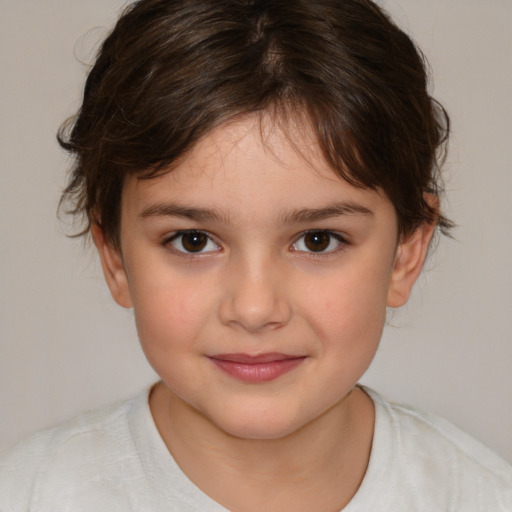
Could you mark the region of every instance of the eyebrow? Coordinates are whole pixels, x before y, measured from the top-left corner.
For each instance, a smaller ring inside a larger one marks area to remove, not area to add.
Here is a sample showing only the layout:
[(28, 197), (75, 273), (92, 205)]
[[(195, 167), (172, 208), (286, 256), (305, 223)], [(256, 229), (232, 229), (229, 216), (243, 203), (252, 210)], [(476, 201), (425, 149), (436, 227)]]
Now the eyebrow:
[(284, 215), (282, 219), (283, 223), (287, 224), (311, 222), (319, 221), (344, 215), (370, 216), (374, 216), (373, 211), (363, 205), (347, 202), (342, 202), (329, 205), (319, 208), (312, 208), (298, 209)]
[[(286, 224), (303, 223), (319, 221), (344, 215), (373, 216), (374, 214), (371, 210), (364, 206), (359, 204), (347, 202), (342, 202), (329, 205), (319, 208), (305, 208), (294, 210), (281, 216), (281, 223)], [(196, 221), (215, 221), (224, 223), (228, 223), (229, 218), (226, 214), (216, 209), (189, 207), (183, 206), (173, 203), (158, 203), (146, 207), (139, 215), (140, 218), (162, 217), (176, 217), (185, 218)]]
[(227, 222), (227, 216), (221, 212), (215, 209), (199, 208), (182, 206), (174, 203), (159, 203), (146, 207), (138, 216), (142, 218), (159, 217), (175, 217), (186, 218), (191, 220), (200, 221), (213, 220), (221, 222)]

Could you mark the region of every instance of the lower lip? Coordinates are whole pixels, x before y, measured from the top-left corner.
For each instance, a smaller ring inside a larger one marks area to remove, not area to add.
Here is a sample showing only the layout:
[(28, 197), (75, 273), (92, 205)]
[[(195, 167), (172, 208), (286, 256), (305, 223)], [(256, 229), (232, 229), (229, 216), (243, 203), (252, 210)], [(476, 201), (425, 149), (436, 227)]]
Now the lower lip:
[(259, 363), (244, 363), (227, 360), (211, 358), (210, 359), (217, 367), (227, 374), (241, 381), (255, 383), (272, 381), (287, 373), (299, 365), (305, 360), (303, 356), (298, 358), (292, 358)]

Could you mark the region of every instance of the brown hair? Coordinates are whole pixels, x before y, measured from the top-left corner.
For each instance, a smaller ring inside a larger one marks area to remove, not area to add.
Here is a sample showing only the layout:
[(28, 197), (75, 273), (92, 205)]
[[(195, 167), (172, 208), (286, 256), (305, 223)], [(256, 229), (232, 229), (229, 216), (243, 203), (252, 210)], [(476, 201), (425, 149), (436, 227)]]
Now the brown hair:
[(425, 200), (425, 193), (440, 194), (439, 163), (443, 158), (450, 122), (444, 109), (428, 95), (424, 60), (412, 41), (371, 0), (138, 0), (126, 10), (104, 42), (86, 82), (82, 106), (72, 126), (64, 124), (58, 134), (59, 143), (76, 157), (62, 201), (72, 203), (71, 213), (85, 218), (84, 235), (94, 220), (100, 222), (108, 238), (118, 246), (121, 196), (124, 177), (131, 172), (145, 179), (166, 170), (212, 128), (240, 114), (270, 111), (292, 116), (299, 111), (308, 118), (326, 160), (340, 176), (357, 186), (383, 189), (397, 210), (400, 234), (410, 233), (422, 222), (436, 222), (446, 232), (451, 223)]

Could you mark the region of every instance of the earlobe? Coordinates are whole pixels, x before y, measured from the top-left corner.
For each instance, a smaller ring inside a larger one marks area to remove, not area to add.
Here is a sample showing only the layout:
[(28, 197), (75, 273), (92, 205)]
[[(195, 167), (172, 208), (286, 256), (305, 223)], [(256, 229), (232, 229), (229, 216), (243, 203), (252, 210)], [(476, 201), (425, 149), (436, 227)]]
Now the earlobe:
[(126, 274), (120, 251), (114, 247), (105, 235), (103, 228), (97, 223), (93, 223), (91, 229), (91, 233), (100, 258), (104, 276), (112, 296), (117, 303), (123, 307), (128, 308), (132, 307), (132, 303)]
[(430, 242), (432, 238), (435, 228), (435, 224), (424, 223), (413, 232), (401, 241), (397, 248), (390, 284), (388, 291), (387, 306), (395, 308), (402, 306), (407, 302), (413, 286), (421, 272), (424, 264)]

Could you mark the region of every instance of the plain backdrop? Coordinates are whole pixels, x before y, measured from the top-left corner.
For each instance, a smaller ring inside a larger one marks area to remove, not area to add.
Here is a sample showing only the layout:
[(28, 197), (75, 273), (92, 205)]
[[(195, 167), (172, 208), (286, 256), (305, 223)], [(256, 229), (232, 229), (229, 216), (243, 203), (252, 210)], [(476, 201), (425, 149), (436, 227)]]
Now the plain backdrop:
[[(65, 236), (71, 226), (56, 218), (56, 208), (70, 162), (54, 141), (58, 125), (77, 110), (85, 75), (100, 40), (104, 37), (124, 2), (120, 0), (0, 0), (0, 152), (1, 172), (0, 197), (0, 448), (33, 431), (60, 421), (80, 411), (129, 396), (156, 379), (137, 343), (132, 312), (120, 309), (109, 296), (93, 250)], [(393, 400), (407, 403), (443, 415), (512, 461), (512, 132), (512, 2), (508, 0), (389, 0), (381, 2), (418, 42), (434, 70), (434, 93), (449, 110), (454, 128), (446, 168), (447, 212), (458, 224), (454, 240), (440, 240), (408, 306), (391, 314), (377, 358), (362, 380)]]

